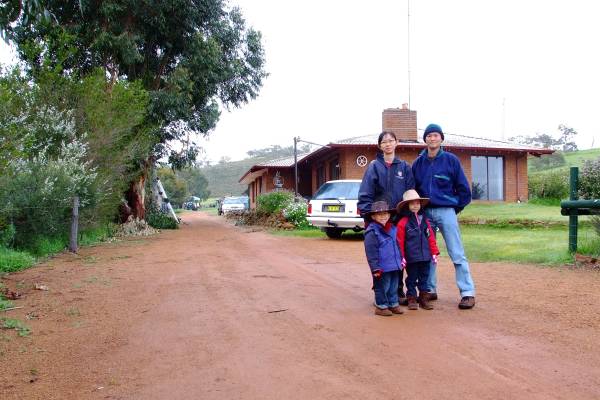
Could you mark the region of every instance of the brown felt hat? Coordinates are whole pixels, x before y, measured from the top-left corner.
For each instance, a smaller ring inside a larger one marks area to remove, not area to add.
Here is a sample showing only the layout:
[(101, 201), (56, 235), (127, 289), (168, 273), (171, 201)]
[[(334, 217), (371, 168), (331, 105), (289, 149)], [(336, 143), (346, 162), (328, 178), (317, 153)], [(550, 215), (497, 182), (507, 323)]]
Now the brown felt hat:
[(414, 200), (420, 200), (421, 206), (423, 207), (428, 204), (429, 200), (429, 198), (424, 198), (420, 197), (417, 191), (413, 189), (408, 189), (403, 195), (403, 201), (399, 202), (396, 208), (397, 212), (401, 212), (406, 206), (410, 202)]
[(371, 211), (365, 213), (365, 215), (371, 216), (372, 214), (380, 212), (389, 212), (390, 214), (394, 214), (396, 213), (396, 209), (392, 208), (391, 209), (386, 201), (375, 201), (377, 202), (373, 202), (371, 207)]

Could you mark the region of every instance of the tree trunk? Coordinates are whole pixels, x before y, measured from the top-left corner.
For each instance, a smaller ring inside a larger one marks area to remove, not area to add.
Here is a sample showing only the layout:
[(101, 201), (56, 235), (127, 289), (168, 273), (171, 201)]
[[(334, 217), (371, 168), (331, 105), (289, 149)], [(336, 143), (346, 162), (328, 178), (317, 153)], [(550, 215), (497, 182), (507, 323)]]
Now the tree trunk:
[(145, 219), (145, 194), (146, 170), (142, 175), (130, 183), (130, 187), (126, 194), (126, 199), (129, 206), (132, 214), (134, 218), (141, 219)]

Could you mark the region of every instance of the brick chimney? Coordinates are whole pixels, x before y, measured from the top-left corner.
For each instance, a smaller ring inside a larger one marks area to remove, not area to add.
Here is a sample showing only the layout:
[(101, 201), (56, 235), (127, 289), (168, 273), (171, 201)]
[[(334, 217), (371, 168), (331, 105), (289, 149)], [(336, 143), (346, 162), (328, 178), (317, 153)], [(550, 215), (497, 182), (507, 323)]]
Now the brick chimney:
[(418, 142), (417, 125), (416, 111), (408, 110), (408, 104), (402, 104), (402, 108), (392, 108), (384, 109), (382, 116), (382, 131), (391, 131), (395, 133), (398, 140), (402, 142)]

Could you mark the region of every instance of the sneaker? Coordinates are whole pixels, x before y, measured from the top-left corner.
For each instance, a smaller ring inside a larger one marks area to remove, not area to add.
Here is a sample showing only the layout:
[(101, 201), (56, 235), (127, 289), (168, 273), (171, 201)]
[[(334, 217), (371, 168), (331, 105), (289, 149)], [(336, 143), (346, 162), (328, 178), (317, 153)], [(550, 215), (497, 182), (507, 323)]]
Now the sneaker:
[(377, 307), (375, 307), (375, 315), (384, 316), (391, 316), (394, 314), (388, 309), (381, 309)]
[(408, 299), (405, 297), (400, 297), (399, 300), (399, 305), (404, 306), (408, 306)]
[(408, 299), (408, 309), (411, 310), (418, 310), (418, 303), (416, 297), (409, 296)]
[(430, 301), (433, 301), (438, 300), (438, 296), (436, 292), (431, 292), (430, 291), (429, 296), (428, 300)]
[(461, 309), (470, 309), (474, 307), (475, 303), (475, 297), (471, 296), (463, 296), (458, 306)]
[(403, 312), (404, 312), (400, 306), (396, 306), (394, 307), (390, 307), (389, 310), (394, 314), (403, 314)]

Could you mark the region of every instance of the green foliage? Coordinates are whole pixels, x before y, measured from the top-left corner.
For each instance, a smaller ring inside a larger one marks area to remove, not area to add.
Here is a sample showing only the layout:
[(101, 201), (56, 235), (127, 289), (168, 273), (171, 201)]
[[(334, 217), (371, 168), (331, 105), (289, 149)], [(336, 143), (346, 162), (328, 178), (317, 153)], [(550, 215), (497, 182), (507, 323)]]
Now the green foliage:
[(257, 199), (257, 212), (267, 214), (273, 214), (281, 211), (288, 205), (293, 202), (294, 194), (288, 191), (275, 191), (259, 195)]
[(530, 172), (534, 172), (539, 171), (560, 167), (566, 165), (566, 161), (564, 156), (561, 151), (556, 151), (555, 153), (533, 158), (529, 161), (528, 166)]
[(187, 168), (177, 171), (176, 175), (187, 183), (189, 194), (198, 197), (202, 200), (207, 199), (210, 195), (210, 190), (208, 190), (208, 180), (198, 168), (193, 167), (191, 168)]
[[(154, 156), (168, 155), (170, 164), (178, 169), (197, 155), (197, 148), (188, 139), (189, 131), (206, 135), (214, 128), (220, 113), (219, 107), (237, 107), (256, 97), (266, 75), (264, 71), (264, 55), (259, 32), (247, 28), (238, 8), (226, 10), (226, 3), (220, 0), (172, 0), (129, 2), (125, 4), (119, 0), (108, 0), (100, 3), (88, 2), (47, 2), (46, 7), (55, 18), (55, 23), (50, 24), (32, 20), (16, 20), (12, 39), (33, 76), (38, 76), (42, 71), (50, 69), (75, 77), (87, 77), (97, 66), (104, 69), (112, 84), (121, 80), (140, 81), (150, 93), (149, 113), (146, 121), (156, 128), (152, 135), (155, 141)], [(185, 145), (182, 151), (172, 150), (167, 144), (173, 141), (182, 141)]]
[(600, 199), (600, 158), (593, 161), (589, 161), (585, 162), (579, 177), (579, 197), (582, 199)]
[(23, 322), (17, 319), (2, 317), (0, 320), (0, 327), (3, 329), (12, 329), (16, 330), (19, 336), (24, 337), (29, 336), (31, 332), (30, 328), (26, 326)]
[(179, 209), (189, 196), (190, 195), (187, 183), (186, 181), (178, 177), (172, 169), (167, 167), (162, 167), (157, 170), (157, 175), (161, 182), (171, 204)]
[(146, 218), (146, 222), (152, 227), (158, 229), (179, 229), (178, 223), (172, 218), (172, 216), (154, 207), (149, 207), (147, 211)]
[(291, 201), (283, 210), (283, 214), (288, 221), (292, 223), (298, 228), (305, 228), (309, 226), (309, 224), (306, 218), (307, 210), (307, 204), (304, 202), (295, 202)]
[(529, 176), (529, 194), (530, 198), (561, 199), (567, 198), (569, 191), (568, 174), (563, 170), (552, 170), (536, 173), (531, 173)]
[(14, 224), (11, 223), (4, 226), (3, 228), (1, 224), (0, 225), (0, 246), (6, 247), (10, 247), (13, 244), (14, 238), (16, 234), (16, 230)]
[(35, 258), (27, 252), (13, 250), (0, 246), (0, 272), (12, 272), (20, 270), (27, 268), (31, 266), (35, 263)]

